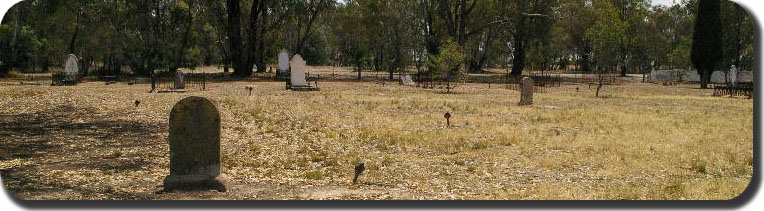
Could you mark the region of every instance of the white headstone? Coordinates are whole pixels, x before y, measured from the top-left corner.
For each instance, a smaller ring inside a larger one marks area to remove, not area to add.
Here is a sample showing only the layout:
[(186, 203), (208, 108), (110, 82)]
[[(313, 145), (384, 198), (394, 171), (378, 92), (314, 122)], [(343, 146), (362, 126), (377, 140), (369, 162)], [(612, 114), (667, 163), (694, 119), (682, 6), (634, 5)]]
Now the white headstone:
[(289, 71), (289, 54), (287, 50), (283, 49), (281, 49), (278, 55), (278, 73), (285, 73)]
[(76, 81), (77, 77), (79, 73), (79, 69), (78, 60), (76, 56), (72, 54), (70, 54), (66, 62), (64, 71), (65, 77), (65, 81), (71, 82)]
[(290, 62), (291, 70), (290, 80), (292, 86), (309, 86), (307, 83), (305, 74), (305, 70), (306, 62), (302, 59), (300, 55), (295, 55)]
[(410, 75), (403, 75), (401, 78), (403, 85), (408, 86), (415, 86), (416, 84), (412, 79)]
[(732, 65), (730, 70), (729, 73), (729, 77), (730, 83), (734, 84), (737, 83), (738, 77), (738, 70), (735, 65)]

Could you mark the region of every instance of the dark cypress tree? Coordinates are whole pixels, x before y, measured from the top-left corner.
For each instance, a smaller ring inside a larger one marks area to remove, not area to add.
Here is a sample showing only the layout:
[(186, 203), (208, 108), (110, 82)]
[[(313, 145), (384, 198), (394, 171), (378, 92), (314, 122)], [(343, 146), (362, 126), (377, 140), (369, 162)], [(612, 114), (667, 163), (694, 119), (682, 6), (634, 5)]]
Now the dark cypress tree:
[(710, 81), (712, 72), (714, 71), (717, 64), (723, 57), (723, 45), (721, 37), (720, 4), (720, 0), (699, 0), (693, 39), (691, 57), (691, 61), (701, 77), (701, 88), (707, 88)]

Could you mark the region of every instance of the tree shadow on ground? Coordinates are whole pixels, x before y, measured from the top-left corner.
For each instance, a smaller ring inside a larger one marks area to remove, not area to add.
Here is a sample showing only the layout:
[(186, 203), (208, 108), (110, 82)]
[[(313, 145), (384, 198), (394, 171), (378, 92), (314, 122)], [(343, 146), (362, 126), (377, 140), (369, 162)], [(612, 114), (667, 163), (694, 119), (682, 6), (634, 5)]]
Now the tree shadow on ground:
[[(149, 149), (161, 149), (166, 143), (162, 138), (162, 133), (167, 131), (167, 125), (156, 122), (127, 120), (111, 115), (95, 115), (95, 109), (86, 107), (76, 107), (69, 105), (61, 105), (45, 110), (20, 114), (0, 114), (0, 161), (4, 162), (22, 159), (24, 163), (13, 166), (4, 167), (0, 171), (4, 183), (9, 192), (21, 198), (46, 198), (60, 196), (61, 199), (83, 197), (87, 199), (99, 194), (109, 194), (110, 198), (135, 199), (147, 198), (146, 193), (114, 192), (108, 181), (96, 188), (87, 188), (49, 174), (54, 170), (72, 171), (76, 173), (95, 171), (107, 176), (122, 174), (152, 168), (158, 168), (155, 153), (162, 151)], [(128, 151), (137, 151), (146, 152), (147, 156), (123, 155)], [(142, 186), (150, 186), (155, 184), (138, 184)], [(122, 113), (114, 115), (130, 115)], [(66, 192), (73, 193), (66, 196)]]

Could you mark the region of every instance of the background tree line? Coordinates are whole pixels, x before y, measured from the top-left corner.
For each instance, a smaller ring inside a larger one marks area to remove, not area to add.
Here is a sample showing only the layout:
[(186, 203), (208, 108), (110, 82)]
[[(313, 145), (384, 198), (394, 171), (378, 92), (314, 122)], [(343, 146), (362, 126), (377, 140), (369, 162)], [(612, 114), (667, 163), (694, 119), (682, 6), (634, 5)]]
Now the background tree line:
[[(0, 75), (6, 75), (12, 70), (23, 72), (47, 72), (52, 67), (60, 67), (68, 54), (72, 53), (80, 57), (85, 71), (90, 74), (117, 75), (126, 72), (147, 76), (159, 71), (173, 72), (180, 68), (191, 68), (202, 65), (219, 65), (236, 76), (247, 77), (256, 72), (264, 72), (275, 63), (278, 50), (283, 48), (303, 56), (310, 65), (339, 65), (352, 67), (359, 72), (369, 70), (389, 72), (391, 79), (396, 72), (417, 70), (428, 71), (450, 77), (465, 72), (480, 72), (488, 68), (507, 68), (512, 75), (521, 75), (523, 71), (564, 69), (587, 72), (601, 71), (627, 73), (640, 73), (655, 69), (692, 69), (691, 55), (695, 18), (698, 12), (698, 0), (683, 0), (681, 4), (668, 7), (650, 5), (650, 0), (228, 0), (222, 1), (188, 0), (24, 0), (7, 12), (0, 26)], [(723, 54), (715, 69), (724, 71), (733, 64), (744, 70), (751, 70), (753, 63), (753, 25), (745, 11), (732, 2), (724, 0), (719, 8)]]

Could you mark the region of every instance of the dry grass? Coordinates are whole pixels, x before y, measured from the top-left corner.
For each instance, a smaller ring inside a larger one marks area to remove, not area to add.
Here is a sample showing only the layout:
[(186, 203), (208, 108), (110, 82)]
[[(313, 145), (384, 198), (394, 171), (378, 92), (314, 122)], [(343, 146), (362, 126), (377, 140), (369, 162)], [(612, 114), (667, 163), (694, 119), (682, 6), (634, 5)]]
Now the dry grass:
[[(607, 98), (594, 98), (594, 90), (582, 85), (580, 93), (575, 91), (576, 85), (568, 85), (535, 95), (535, 106), (518, 107), (519, 92), (478, 84), (461, 85), (453, 94), (396, 85), (381, 86), (372, 82), (323, 82), (320, 92), (286, 92), (282, 82), (257, 82), (217, 83), (208, 85), (209, 91), (180, 94), (149, 94), (147, 85), (87, 83), (72, 87), (27, 86), (0, 86), (0, 169), (7, 188), (18, 197), (29, 199), (602, 199), (732, 199), (746, 188), (752, 176), (753, 100), (711, 96), (711, 90), (700, 90), (688, 85), (669, 87), (650, 84), (631, 84), (604, 87)], [(170, 108), (179, 100), (189, 95), (206, 96), (215, 103), (223, 118), (222, 160), (232, 185), (227, 193), (203, 192), (153, 194), (168, 171), (167, 121)], [(366, 159), (367, 170), (356, 187), (350, 185), (354, 163)], [(451, 128), (445, 128), (444, 112), (451, 112)], [(254, 83), (256, 87), (251, 98), (243, 87)], [(142, 102), (138, 109), (131, 103), (135, 100)]]

